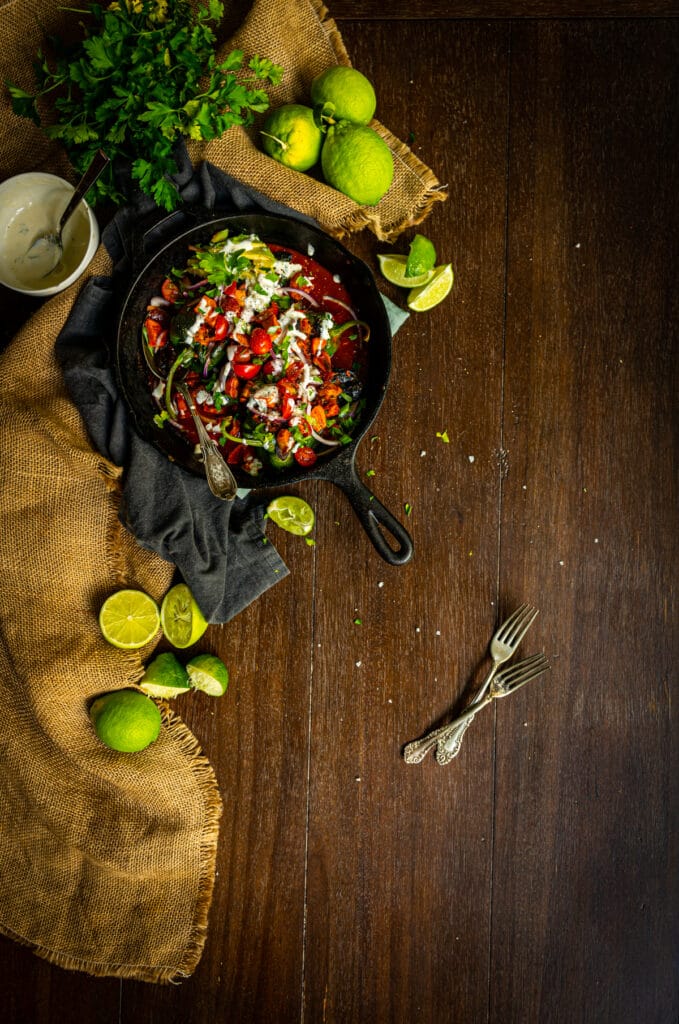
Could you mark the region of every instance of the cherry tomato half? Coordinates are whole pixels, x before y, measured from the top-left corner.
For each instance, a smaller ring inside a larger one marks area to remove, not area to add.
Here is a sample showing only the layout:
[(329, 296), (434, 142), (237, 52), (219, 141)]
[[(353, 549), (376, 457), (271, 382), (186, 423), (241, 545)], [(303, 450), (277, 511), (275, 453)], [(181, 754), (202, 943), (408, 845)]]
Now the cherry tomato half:
[(261, 369), (261, 365), (250, 363), (241, 363), (233, 362), (233, 371), (240, 379), (250, 380), (254, 379), (259, 373)]
[(225, 316), (218, 314), (214, 322), (214, 338), (219, 341), (223, 340), (227, 333), (228, 327), (228, 322)]
[(307, 468), (315, 464), (317, 457), (314, 451), (308, 447), (299, 447), (293, 454), (295, 461), (302, 467)]
[(272, 347), (272, 340), (268, 332), (260, 328), (255, 328), (250, 337), (250, 348), (253, 353), (257, 355), (263, 355), (269, 353)]

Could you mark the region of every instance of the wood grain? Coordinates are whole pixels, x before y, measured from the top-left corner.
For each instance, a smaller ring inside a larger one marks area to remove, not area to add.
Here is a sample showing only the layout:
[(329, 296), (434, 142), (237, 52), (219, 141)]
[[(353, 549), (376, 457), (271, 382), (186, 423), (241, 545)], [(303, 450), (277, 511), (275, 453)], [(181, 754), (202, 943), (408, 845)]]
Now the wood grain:
[[(677, 709), (677, 544), (679, 136), (679, 26), (672, 3), (631, 3), (593, 5), (505, 4), (348, 4), (332, 5), (352, 60), (377, 84), (379, 117), (449, 186), (449, 199), (391, 247), (362, 232), (349, 245), (376, 270), (378, 251), (403, 251), (418, 229), (456, 269), (451, 298), (427, 314), (412, 315), (394, 339), (392, 376), (383, 408), (359, 450), (358, 469), (368, 485), (413, 534), (415, 558), (396, 569), (379, 560), (341, 491), (321, 481), (294, 489), (316, 508), (315, 546), (268, 527), (291, 573), (230, 624), (208, 631), (204, 647), (220, 653), (232, 671), (230, 689), (219, 702), (194, 693), (181, 708), (215, 767), (224, 801), (217, 881), (205, 951), (195, 975), (176, 988), (94, 979), (53, 968), (8, 940), (0, 940), (4, 1017), (13, 1024), (89, 1023), (390, 1024), (453, 1022), (480, 1024), (677, 1024), (679, 1016)], [(402, 745), (465, 704), (488, 667), (487, 644), (498, 620), (525, 599), (541, 609), (521, 651), (546, 651), (552, 672), (478, 717), (450, 766), (404, 764)], [(386, 294), (403, 306), (406, 294), (382, 281)]]

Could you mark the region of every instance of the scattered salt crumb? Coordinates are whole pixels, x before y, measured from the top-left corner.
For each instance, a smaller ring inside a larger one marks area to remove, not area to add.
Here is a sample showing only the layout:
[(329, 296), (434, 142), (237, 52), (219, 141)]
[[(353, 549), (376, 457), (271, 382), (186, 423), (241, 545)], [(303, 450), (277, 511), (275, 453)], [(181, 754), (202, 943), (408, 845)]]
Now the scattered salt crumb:
[(336, 283), (340, 283), (341, 279), (340, 275), (338, 274), (334, 274), (333, 277), (333, 281)]
[(440, 636), (441, 635), (441, 631), (440, 630), (436, 630), (435, 634), (436, 636)]
[(564, 566), (564, 564), (565, 564), (563, 560), (560, 560), (559, 563), (560, 566)]
[(426, 455), (426, 450), (421, 450), (420, 453), (420, 457), (425, 457)]
[(475, 461), (475, 456), (473, 455), (469, 455), (468, 458), (469, 462), (472, 463)]
[(528, 722), (524, 722), (523, 724), (525, 728), (526, 727), (528, 726)]
[(597, 544), (599, 543), (599, 538), (597, 537), (595, 538), (594, 539), (594, 543)]
[(522, 484), (522, 489), (525, 490), (527, 490), (527, 486), (525, 483), (523, 486)]
[(389, 697), (387, 701), (389, 704), (393, 704), (393, 700), (390, 698)]
[(379, 581), (378, 584), (378, 588), (380, 588), (384, 587), (384, 583), (383, 581)]
[(575, 248), (578, 249), (581, 247), (581, 243), (579, 242), (577, 243), (575, 243)]
[(315, 249), (312, 243), (308, 243), (307, 248), (307, 253), (309, 257), (313, 257), (315, 250)]
[(415, 632), (418, 633), (420, 632), (420, 627), (418, 626), (419, 627), (415, 627)]
[(356, 667), (360, 667), (362, 665), (362, 661), (360, 660), (358, 661), (356, 661), (355, 664)]
[(361, 777), (360, 776), (356, 776), (355, 779), (356, 782), (360, 782), (361, 781)]

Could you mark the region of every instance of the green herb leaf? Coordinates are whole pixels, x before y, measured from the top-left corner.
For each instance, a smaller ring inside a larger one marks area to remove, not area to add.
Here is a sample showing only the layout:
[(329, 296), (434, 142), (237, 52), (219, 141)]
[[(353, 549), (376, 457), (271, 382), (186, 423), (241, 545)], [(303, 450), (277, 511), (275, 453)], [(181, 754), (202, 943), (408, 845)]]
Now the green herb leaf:
[(217, 63), (215, 27), (221, 23), (224, 7), (222, 0), (205, 0), (194, 7), (188, 0), (119, 0), (113, 5), (92, 4), (88, 11), (68, 7), (77, 19), (88, 13), (87, 24), (80, 22), (83, 38), (68, 47), (60, 38), (48, 39), (53, 56), (48, 62), (40, 50), (33, 65), (36, 87), (33, 94), (10, 82), (5, 83), (16, 115), (29, 118), (40, 126), (44, 111), (45, 134), (62, 143), (75, 170), (84, 171), (95, 144), (102, 145), (112, 162), (92, 189), (93, 201), (108, 200), (119, 203), (126, 199), (118, 191), (112, 169), (116, 158), (132, 166), (132, 175), (142, 190), (168, 211), (179, 203), (178, 191), (169, 179), (177, 170), (173, 146), (182, 136), (201, 141), (216, 138), (233, 126), (251, 124), (254, 114), (268, 109), (269, 99), (264, 89), (253, 87), (253, 80), (277, 85), (283, 70), (266, 58), (248, 57), (249, 79), (243, 82), (236, 77), (245, 60), (243, 50), (234, 50)]

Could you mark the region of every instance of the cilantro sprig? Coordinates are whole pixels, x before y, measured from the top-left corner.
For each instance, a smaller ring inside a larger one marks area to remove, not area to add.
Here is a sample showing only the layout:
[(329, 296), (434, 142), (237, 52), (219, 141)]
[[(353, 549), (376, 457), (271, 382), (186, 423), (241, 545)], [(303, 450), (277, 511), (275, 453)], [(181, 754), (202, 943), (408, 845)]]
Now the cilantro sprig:
[[(284, 70), (267, 59), (253, 56), (246, 65), (250, 73), (243, 73), (244, 53), (236, 49), (219, 62), (215, 54), (216, 35), (212, 26), (220, 22), (223, 12), (222, 0), (209, 0), (194, 10), (187, 0), (115, 0), (106, 7), (95, 3), (86, 10), (68, 9), (87, 18), (80, 22), (85, 37), (69, 47), (58, 39), (50, 39), (55, 54), (52, 66), (41, 50), (34, 65), (37, 88), (33, 94), (7, 82), (14, 113), (30, 118), (51, 138), (62, 142), (74, 168), (82, 173), (99, 147), (114, 161), (118, 158), (131, 164), (131, 173), (143, 192), (153, 197), (158, 205), (172, 211), (178, 204), (177, 189), (169, 177), (178, 170), (173, 150), (180, 139), (207, 140), (217, 138), (234, 125), (250, 125), (255, 114), (269, 108), (268, 93), (256, 83), (278, 84)], [(93, 188), (94, 201), (107, 199), (119, 204), (125, 200), (115, 183), (112, 163)]]

